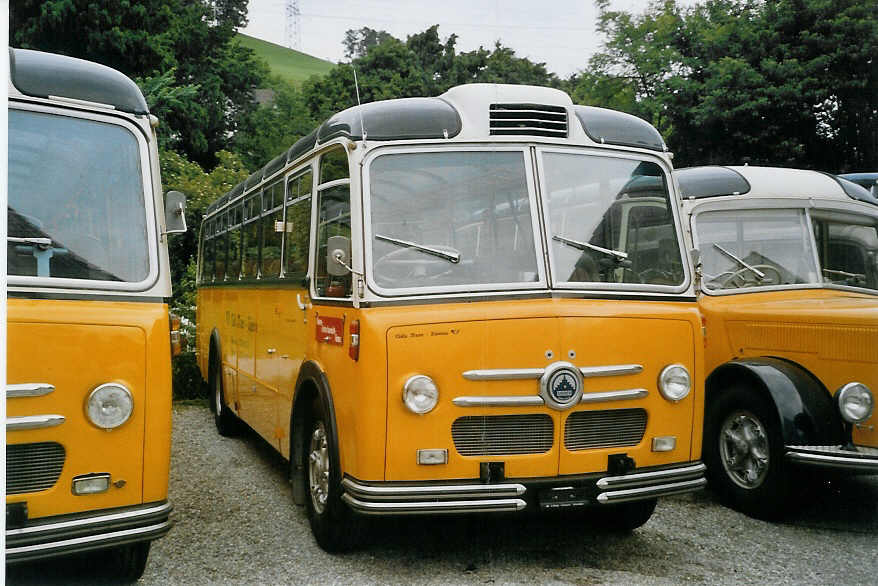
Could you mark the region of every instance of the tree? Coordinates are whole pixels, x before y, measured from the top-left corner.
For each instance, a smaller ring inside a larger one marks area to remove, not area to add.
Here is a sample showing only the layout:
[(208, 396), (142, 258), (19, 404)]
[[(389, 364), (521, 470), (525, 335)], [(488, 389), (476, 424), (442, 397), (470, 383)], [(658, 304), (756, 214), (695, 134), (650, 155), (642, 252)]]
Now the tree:
[[(255, 108), (251, 95), (253, 87), (258, 87), (267, 74), (266, 66), (255, 59), (253, 53), (233, 40), (236, 29), (246, 23), (246, 0), (152, 0), (100, 3), (89, 0), (19, 0), (10, 9), (10, 34), (12, 45), (64, 54), (105, 64), (145, 83), (160, 83), (166, 90), (165, 97), (172, 96), (174, 87), (196, 92), (194, 96), (164, 101), (162, 111), (167, 144), (205, 166), (211, 166), (216, 162), (215, 153), (227, 146), (241, 119)], [(174, 84), (169, 84), (166, 75), (173, 70)]]
[(568, 81), (574, 97), (599, 101), (596, 105), (616, 106), (646, 119), (658, 127), (682, 164), (733, 163), (778, 164), (835, 171), (874, 167), (878, 158), (878, 66), (873, 58), (878, 50), (878, 14), (867, 0), (778, 0), (770, 3), (751, 0), (707, 0), (688, 9), (679, 9), (672, 0), (653, 2), (639, 15), (610, 10), (608, 0), (598, 0), (600, 31), (607, 36), (601, 51), (590, 60), (590, 70)]
[(381, 30), (375, 30), (368, 27), (363, 27), (359, 29), (350, 29), (345, 32), (345, 36), (342, 43), (345, 49), (345, 58), (350, 59), (359, 58), (365, 56), (369, 49), (394, 38), (388, 32)]

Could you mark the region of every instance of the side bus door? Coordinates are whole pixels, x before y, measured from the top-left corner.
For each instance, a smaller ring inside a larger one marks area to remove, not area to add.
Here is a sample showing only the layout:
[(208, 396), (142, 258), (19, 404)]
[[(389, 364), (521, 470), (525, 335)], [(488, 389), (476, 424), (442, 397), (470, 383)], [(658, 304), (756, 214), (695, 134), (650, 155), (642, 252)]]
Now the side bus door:
[(350, 181), (347, 154), (344, 148), (339, 147), (321, 154), (315, 192), (314, 216), (312, 227), (314, 234), (311, 287), (312, 303), (306, 306), (306, 334), (307, 356), (317, 361), (324, 370), (331, 388), (342, 454), (346, 453), (344, 429), (354, 416), (356, 392), (356, 362), (350, 358), (348, 328), (357, 315), (353, 305), (352, 274), (346, 269), (328, 266), (327, 253), (330, 238), (336, 237), (335, 246), (344, 239), (351, 243), (352, 227)]
[(279, 449), (285, 457), (289, 457), (289, 428), (294, 388), (306, 351), (306, 340), (311, 324), (306, 317), (306, 310), (310, 303), (308, 284), (311, 226), (313, 173), (310, 166), (295, 171), (286, 179), (286, 192), (284, 212), (284, 230), (282, 286), (278, 300), (279, 305), (276, 318), (280, 333), (278, 337), (278, 350), (279, 356), (277, 372), (279, 379), (276, 397)]

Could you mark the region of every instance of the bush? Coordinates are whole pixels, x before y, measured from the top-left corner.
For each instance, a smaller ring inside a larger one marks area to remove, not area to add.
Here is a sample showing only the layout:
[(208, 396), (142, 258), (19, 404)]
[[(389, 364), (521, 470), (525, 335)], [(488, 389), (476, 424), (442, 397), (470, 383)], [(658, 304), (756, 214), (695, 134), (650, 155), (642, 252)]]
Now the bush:
[(173, 400), (196, 399), (203, 399), (208, 397), (207, 386), (203, 381), (201, 375), (194, 352), (185, 352), (173, 358), (172, 365)]

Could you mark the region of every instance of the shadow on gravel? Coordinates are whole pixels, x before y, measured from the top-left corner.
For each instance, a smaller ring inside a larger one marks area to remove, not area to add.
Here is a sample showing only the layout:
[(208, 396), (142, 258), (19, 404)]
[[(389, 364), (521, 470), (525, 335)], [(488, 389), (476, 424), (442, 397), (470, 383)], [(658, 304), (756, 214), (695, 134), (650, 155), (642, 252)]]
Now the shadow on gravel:
[(104, 574), (102, 570), (105, 566), (102, 555), (98, 552), (93, 553), (62, 557), (44, 561), (16, 564), (6, 567), (6, 583), (10, 585), (24, 584), (31, 585), (53, 584), (74, 586), (87, 585), (99, 586), (121, 584), (118, 580)]

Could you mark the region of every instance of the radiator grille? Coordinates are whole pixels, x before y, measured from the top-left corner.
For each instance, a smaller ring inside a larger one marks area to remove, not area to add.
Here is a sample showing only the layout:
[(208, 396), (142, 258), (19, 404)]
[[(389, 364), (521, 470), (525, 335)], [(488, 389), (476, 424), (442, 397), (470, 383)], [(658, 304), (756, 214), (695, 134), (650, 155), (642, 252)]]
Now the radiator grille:
[(455, 447), (460, 454), (466, 456), (477, 456), (545, 453), (552, 448), (554, 437), (554, 423), (550, 416), (545, 414), (524, 415), (474, 416), (460, 417), (452, 423), (452, 434)]
[(17, 494), (42, 491), (50, 488), (55, 485), (62, 471), (65, 461), (65, 450), (63, 446), (54, 442), (6, 445), (6, 494)]
[(571, 414), (566, 421), (564, 436), (565, 447), (571, 451), (611, 447), (630, 446), (638, 444), (642, 439), (645, 432), (647, 420), (647, 412), (643, 409), (617, 409), (598, 411), (582, 411)]
[(567, 113), (565, 108), (561, 106), (530, 104), (491, 104), (489, 111), (489, 126), (491, 135), (531, 135), (567, 138)]

